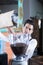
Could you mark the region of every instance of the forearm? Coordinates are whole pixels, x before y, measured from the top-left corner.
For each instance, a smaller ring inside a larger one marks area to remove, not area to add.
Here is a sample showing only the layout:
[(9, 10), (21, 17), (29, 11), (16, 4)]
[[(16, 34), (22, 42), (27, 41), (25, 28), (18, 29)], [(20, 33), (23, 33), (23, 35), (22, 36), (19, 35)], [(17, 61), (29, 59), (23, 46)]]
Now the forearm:
[(9, 27), (7, 27), (9, 33), (13, 33), (11, 34), (15, 35), (15, 33), (13, 29)]

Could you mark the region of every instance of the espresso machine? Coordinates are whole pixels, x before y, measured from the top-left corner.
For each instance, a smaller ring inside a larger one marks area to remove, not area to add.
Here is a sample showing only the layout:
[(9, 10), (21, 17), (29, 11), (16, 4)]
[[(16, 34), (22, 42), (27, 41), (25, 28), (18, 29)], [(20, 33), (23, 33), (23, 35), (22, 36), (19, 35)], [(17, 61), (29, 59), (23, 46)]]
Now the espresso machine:
[(23, 43), (14, 43), (16, 44), (12, 44), (10, 45), (13, 52), (16, 56), (17, 57), (12, 60), (12, 65), (28, 65), (27, 60), (26, 62), (26, 57), (25, 53), (27, 49), (28, 45), (27, 45)]

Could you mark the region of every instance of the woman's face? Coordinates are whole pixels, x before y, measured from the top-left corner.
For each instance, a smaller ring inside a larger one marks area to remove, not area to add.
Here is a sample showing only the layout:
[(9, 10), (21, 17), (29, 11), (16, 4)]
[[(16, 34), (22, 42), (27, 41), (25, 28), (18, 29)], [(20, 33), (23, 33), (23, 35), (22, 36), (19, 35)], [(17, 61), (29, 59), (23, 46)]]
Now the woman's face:
[(30, 34), (34, 33), (33, 32), (33, 25), (32, 25), (28, 23), (26, 24), (25, 25), (23, 29), (23, 33)]

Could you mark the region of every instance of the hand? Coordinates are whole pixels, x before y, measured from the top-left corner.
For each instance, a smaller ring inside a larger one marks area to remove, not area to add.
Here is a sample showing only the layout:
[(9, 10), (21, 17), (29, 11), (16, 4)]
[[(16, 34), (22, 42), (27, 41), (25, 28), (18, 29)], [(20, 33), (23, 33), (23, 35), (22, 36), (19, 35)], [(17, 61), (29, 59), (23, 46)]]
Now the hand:
[(12, 28), (8, 27), (7, 26), (8, 31), (14, 35), (16, 34)]
[(25, 27), (23, 27), (22, 29), (23, 35), (25, 32)]

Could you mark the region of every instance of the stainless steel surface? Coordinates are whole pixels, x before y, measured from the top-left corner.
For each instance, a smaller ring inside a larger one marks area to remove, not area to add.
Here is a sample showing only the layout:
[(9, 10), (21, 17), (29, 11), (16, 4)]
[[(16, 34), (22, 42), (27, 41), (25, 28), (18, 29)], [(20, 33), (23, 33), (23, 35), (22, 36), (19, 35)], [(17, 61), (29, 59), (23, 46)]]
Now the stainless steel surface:
[(28, 65), (28, 62), (24, 60), (25, 61), (14, 61), (13, 60), (12, 65)]

